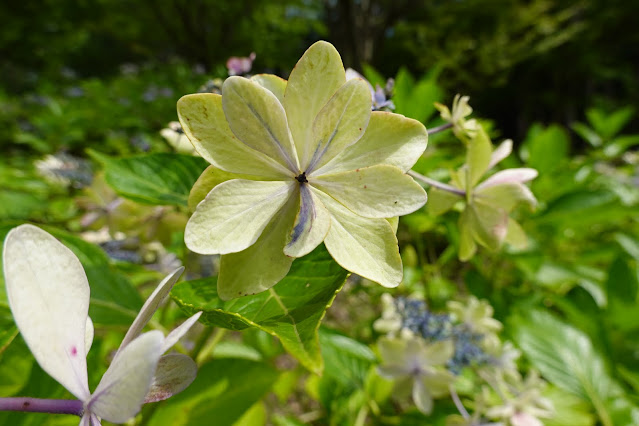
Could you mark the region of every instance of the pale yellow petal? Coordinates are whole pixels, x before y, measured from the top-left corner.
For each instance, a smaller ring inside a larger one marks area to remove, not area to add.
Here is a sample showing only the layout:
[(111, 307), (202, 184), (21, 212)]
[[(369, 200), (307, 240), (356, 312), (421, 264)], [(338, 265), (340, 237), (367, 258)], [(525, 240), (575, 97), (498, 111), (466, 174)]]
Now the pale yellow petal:
[(269, 289), (286, 276), (294, 259), (284, 254), (283, 252), (299, 206), (299, 201), (292, 197), (286, 204), (273, 218), (255, 244), (240, 252), (223, 255), (220, 262), (220, 270), (217, 287), (219, 297), (225, 300), (258, 293)]
[(403, 273), (401, 260), (397, 243), (397, 239), (389, 222), (384, 219), (374, 219), (364, 218), (355, 214), (329, 196), (320, 191), (313, 189), (330, 212), (332, 219), (330, 229), (324, 241), (328, 251), (338, 264), (344, 268), (361, 276), (376, 282), (386, 287), (397, 287), (402, 279)]
[(289, 133), (286, 114), (282, 105), (274, 94), (269, 90), (246, 78), (234, 76), (227, 79), (223, 86), (222, 103), (225, 116), (231, 130), (236, 137), (250, 147), (267, 155), (295, 174), (299, 171), (296, 152)]
[(394, 165), (406, 172), (413, 166), (427, 147), (428, 134), (422, 123), (398, 114), (388, 112), (374, 111), (371, 115), (369, 123), (364, 134), (357, 143), (350, 146), (314, 173), (318, 175), (343, 171), (347, 171), (379, 164)]
[(188, 207), (191, 212), (195, 211), (197, 206), (213, 188), (223, 182), (234, 179), (259, 180), (269, 180), (262, 176), (258, 176), (247, 174), (232, 173), (219, 169), (214, 166), (209, 166), (200, 176), (191, 189), (188, 200)]
[(251, 76), (251, 79), (265, 88), (271, 91), (277, 98), (281, 103), (283, 103), (285, 88), (286, 90), (287, 81), (278, 76), (271, 74), (259, 74)]
[(319, 41), (311, 46), (298, 62), (290, 75), (286, 89), (283, 102), (292, 136), (295, 144), (301, 165), (308, 165), (312, 154), (312, 127), (316, 117), (319, 112), (334, 94), (346, 81), (344, 68), (339, 53), (330, 43)]
[(350, 171), (321, 176), (308, 181), (315, 187), (322, 190), (357, 214), (369, 218), (387, 218), (409, 214), (422, 207), (426, 201), (426, 193), (422, 187), (400, 169), (394, 166), (384, 165), (378, 165)]
[(288, 177), (294, 175), (289, 170), (264, 154), (249, 147), (234, 136), (225, 118), (222, 106), (222, 96), (215, 94), (204, 93), (183, 96), (177, 103), (178, 114), (183, 130), (199, 154), (210, 163), (218, 168), (228, 172), (250, 174), (276, 179)]
[(291, 231), (288, 243), (284, 249), (284, 253), (288, 256), (295, 257), (301, 257), (309, 253), (322, 243), (328, 232), (331, 221), (331, 217), (327, 209), (319, 199), (313, 192), (308, 184), (304, 184), (300, 186), (300, 206), (295, 223)]
[(313, 123), (312, 142), (312, 155), (308, 167), (302, 167), (310, 176), (314, 170), (321, 167), (339, 154), (346, 148), (357, 142), (365, 132), (371, 115), (371, 98), (366, 82), (358, 79), (349, 81), (341, 87), (320, 111)]
[(185, 243), (189, 249), (201, 254), (222, 254), (238, 252), (243, 250), (255, 243), (264, 229), (275, 215), (290, 197), (295, 187), (295, 182), (271, 181), (255, 181), (235, 179), (220, 184), (213, 189), (199, 205), (187, 224), (185, 231)]

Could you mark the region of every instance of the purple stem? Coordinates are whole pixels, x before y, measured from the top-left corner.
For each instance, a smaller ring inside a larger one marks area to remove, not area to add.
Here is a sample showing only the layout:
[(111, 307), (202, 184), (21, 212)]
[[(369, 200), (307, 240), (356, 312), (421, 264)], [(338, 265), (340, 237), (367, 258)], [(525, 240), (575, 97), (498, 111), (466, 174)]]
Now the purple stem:
[(57, 414), (69, 414), (82, 416), (84, 409), (83, 402), (79, 400), (49, 399), (45, 399), (25, 397), (14, 397), (10, 398), (0, 398), (0, 411), (14, 411), (33, 412)]
[(428, 129), (427, 132), (429, 135), (438, 133), (446, 130), (454, 126), (453, 125), (452, 123), (448, 123), (432, 128)]

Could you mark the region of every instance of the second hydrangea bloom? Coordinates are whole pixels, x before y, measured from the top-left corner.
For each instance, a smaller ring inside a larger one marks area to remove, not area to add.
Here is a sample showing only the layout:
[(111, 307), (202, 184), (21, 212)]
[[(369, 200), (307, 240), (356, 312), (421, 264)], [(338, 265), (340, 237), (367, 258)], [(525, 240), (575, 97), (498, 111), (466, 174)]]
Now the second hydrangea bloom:
[(198, 206), (186, 227), (185, 242), (190, 249), (201, 254), (222, 254), (218, 284), (219, 295), (225, 299), (261, 292), (273, 286), (286, 275), (294, 258), (305, 256), (323, 242), (334, 259), (344, 268), (388, 287), (398, 286), (402, 278), (402, 267), (394, 230), (388, 219), (413, 212), (426, 202), (426, 193), (405, 172), (413, 166), (426, 147), (427, 132), (421, 123), (396, 114), (371, 111), (371, 96), (367, 83), (358, 79), (347, 81), (339, 54), (330, 43), (318, 42), (309, 48), (294, 69), (288, 82), (272, 75), (257, 75), (252, 78), (230, 77), (223, 85), (223, 95), (199, 94), (184, 96), (178, 103), (178, 113), (185, 132), (199, 153), (212, 164), (196, 184), (194, 192), (204, 193), (212, 188)]

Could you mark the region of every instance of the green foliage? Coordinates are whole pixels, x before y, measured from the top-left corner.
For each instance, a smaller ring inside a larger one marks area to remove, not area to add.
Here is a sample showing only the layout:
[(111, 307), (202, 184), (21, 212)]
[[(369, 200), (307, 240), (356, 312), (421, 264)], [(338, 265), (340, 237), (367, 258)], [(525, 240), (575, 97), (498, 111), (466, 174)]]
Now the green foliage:
[(124, 197), (143, 204), (187, 206), (190, 190), (207, 165), (206, 161), (198, 157), (175, 154), (153, 154), (122, 158), (113, 158), (100, 154), (95, 151), (90, 151), (90, 155), (101, 162), (105, 170), (106, 182), (119, 194)]
[(190, 314), (202, 310), (204, 313), (201, 319), (203, 323), (233, 330), (241, 330), (251, 327), (257, 327), (279, 338), (286, 349), (311, 371), (318, 373), (324, 370), (317, 333), (320, 322), (335, 296), (343, 285), (348, 273), (336, 264), (322, 246), (309, 255), (295, 261), (288, 275), (273, 288), (265, 292), (225, 302), (218, 297), (215, 277), (177, 284), (173, 289), (172, 296), (177, 303)]
[(241, 359), (228, 358), (214, 360), (206, 364), (199, 369), (197, 378), (186, 391), (169, 400), (169, 402), (153, 412), (148, 424), (153, 426), (172, 425), (204, 425), (213, 421), (217, 424), (224, 425), (230, 425), (238, 421), (243, 414), (271, 388), (278, 375), (277, 371), (263, 363)]

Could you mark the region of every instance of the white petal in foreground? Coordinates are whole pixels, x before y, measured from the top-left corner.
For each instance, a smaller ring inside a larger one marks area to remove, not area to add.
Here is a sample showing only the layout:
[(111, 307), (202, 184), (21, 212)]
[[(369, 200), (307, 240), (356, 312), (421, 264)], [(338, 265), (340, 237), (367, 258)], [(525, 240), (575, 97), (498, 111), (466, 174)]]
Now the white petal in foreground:
[(108, 421), (118, 423), (124, 423), (138, 413), (151, 386), (154, 374), (162, 353), (164, 339), (160, 331), (152, 331), (142, 335), (135, 339), (122, 350), (109, 367), (92, 396), (86, 405), (86, 410), (91, 412)]
[(179, 341), (198, 320), (203, 312), (199, 312), (190, 317), (179, 326), (169, 333), (166, 337), (163, 346), (163, 353), (167, 351)]
[(197, 366), (193, 360), (188, 356), (183, 354), (168, 354), (160, 358), (150, 389), (145, 398), (144, 404), (164, 400), (186, 389), (193, 381), (196, 377), (197, 371)]
[(396, 287), (401, 282), (403, 275), (397, 240), (392, 228), (388, 221), (384, 219), (368, 219), (355, 214), (329, 196), (318, 190), (313, 189), (330, 212), (332, 217), (331, 226), (324, 242), (328, 251), (338, 264), (344, 268), (361, 276), (376, 282), (386, 287)]
[(156, 288), (146, 301), (127, 332), (118, 349), (118, 353), (124, 349), (130, 342), (138, 336), (159, 307), (168, 296), (173, 286), (184, 271), (184, 267), (180, 267), (175, 270), (165, 277)]
[(4, 246), (3, 261), (8, 300), (17, 326), (35, 358), (43, 369), (79, 399), (85, 400), (89, 395), (86, 360), (86, 328), (90, 296), (88, 282), (84, 271), (77, 257), (66, 247), (48, 233), (32, 225), (21, 225), (7, 234)]
[(189, 249), (201, 254), (224, 254), (242, 251), (255, 243), (261, 234), (278, 210), (286, 203), (294, 189), (296, 183), (292, 178), (290, 182), (276, 181), (255, 181), (236, 179), (218, 184), (197, 207), (195, 212), (188, 222), (185, 231), (185, 243)]

